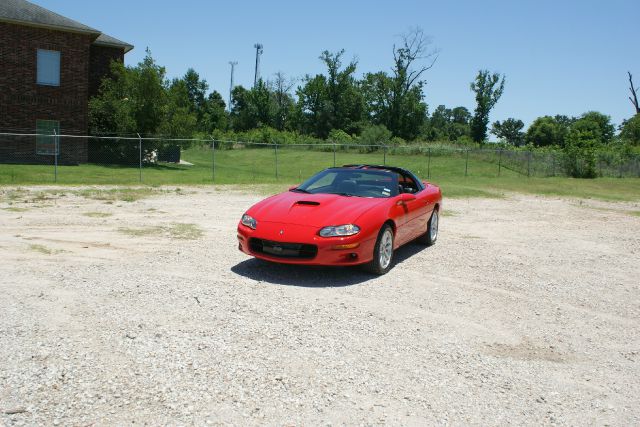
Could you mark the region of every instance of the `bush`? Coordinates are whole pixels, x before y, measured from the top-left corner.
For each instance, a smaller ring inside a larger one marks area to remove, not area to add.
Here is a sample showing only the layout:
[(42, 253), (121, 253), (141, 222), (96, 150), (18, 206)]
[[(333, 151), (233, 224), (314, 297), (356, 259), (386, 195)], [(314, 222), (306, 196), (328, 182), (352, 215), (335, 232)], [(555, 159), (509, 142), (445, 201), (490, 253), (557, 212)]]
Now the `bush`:
[(577, 178), (594, 178), (597, 176), (596, 165), (596, 148), (600, 141), (597, 135), (590, 131), (586, 130), (582, 130), (574, 128), (569, 133), (565, 141), (565, 145), (563, 149), (565, 155), (564, 164), (567, 175)]
[(349, 144), (353, 142), (353, 138), (349, 134), (342, 130), (338, 129), (332, 129), (329, 133), (327, 140), (328, 142), (338, 144)]
[(393, 134), (383, 125), (372, 125), (364, 128), (358, 140), (358, 144), (362, 146), (361, 152), (372, 152), (378, 149), (380, 145), (389, 145)]

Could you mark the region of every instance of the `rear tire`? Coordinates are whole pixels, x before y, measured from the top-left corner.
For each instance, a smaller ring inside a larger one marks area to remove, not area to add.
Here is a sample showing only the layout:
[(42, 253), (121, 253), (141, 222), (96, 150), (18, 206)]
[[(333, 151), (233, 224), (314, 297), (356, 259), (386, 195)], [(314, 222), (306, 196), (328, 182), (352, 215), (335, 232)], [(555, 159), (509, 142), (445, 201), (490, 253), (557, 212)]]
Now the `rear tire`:
[(391, 268), (394, 253), (393, 248), (394, 236), (392, 228), (389, 224), (384, 224), (378, 235), (374, 248), (372, 261), (369, 263), (364, 265), (365, 270), (376, 275), (382, 275), (387, 273)]
[(423, 244), (427, 246), (431, 246), (435, 244), (437, 240), (438, 235), (439, 217), (439, 211), (435, 207), (428, 222), (427, 231), (417, 239), (418, 242)]

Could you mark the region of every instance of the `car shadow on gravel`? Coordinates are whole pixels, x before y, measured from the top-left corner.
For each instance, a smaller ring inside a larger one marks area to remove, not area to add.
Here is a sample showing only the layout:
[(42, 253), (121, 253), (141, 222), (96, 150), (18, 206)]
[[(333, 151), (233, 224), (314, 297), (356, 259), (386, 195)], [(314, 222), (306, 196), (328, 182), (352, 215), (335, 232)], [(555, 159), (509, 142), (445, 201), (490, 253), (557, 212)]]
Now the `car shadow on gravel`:
[[(273, 263), (252, 258), (241, 262), (232, 267), (231, 271), (242, 276), (254, 280), (279, 285), (306, 287), (341, 287), (359, 284), (375, 279), (379, 276), (369, 273), (358, 267), (328, 267), (293, 265)], [(424, 245), (408, 244), (398, 249), (394, 255), (393, 267), (386, 275), (392, 275), (395, 269), (402, 268), (401, 264), (406, 260), (426, 249)]]

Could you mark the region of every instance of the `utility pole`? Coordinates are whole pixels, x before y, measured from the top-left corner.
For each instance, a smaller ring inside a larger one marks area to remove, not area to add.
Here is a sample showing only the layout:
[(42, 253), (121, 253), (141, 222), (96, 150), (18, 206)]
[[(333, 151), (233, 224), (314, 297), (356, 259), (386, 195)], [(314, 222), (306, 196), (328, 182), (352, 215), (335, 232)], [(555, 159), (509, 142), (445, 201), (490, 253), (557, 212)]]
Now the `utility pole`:
[(263, 51), (263, 45), (259, 43), (254, 44), (254, 46), (256, 50), (256, 59), (255, 66), (254, 83), (254, 87), (256, 87), (259, 77), (259, 70), (260, 56), (262, 55)]
[(234, 85), (234, 74), (235, 66), (239, 63), (236, 61), (229, 61), (229, 63), (231, 67), (231, 77), (230, 81), (229, 98), (228, 109), (230, 113), (232, 109), (232, 92)]

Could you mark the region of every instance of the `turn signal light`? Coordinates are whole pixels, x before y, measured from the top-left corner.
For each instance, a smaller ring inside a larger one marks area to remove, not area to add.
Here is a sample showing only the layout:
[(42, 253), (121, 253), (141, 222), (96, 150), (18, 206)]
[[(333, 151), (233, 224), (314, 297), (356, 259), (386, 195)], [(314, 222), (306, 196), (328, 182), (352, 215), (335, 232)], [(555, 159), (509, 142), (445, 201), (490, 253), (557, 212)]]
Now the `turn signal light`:
[(360, 243), (351, 243), (353, 244), (338, 245), (334, 245), (332, 248), (335, 250), (352, 249), (356, 248), (360, 246)]

